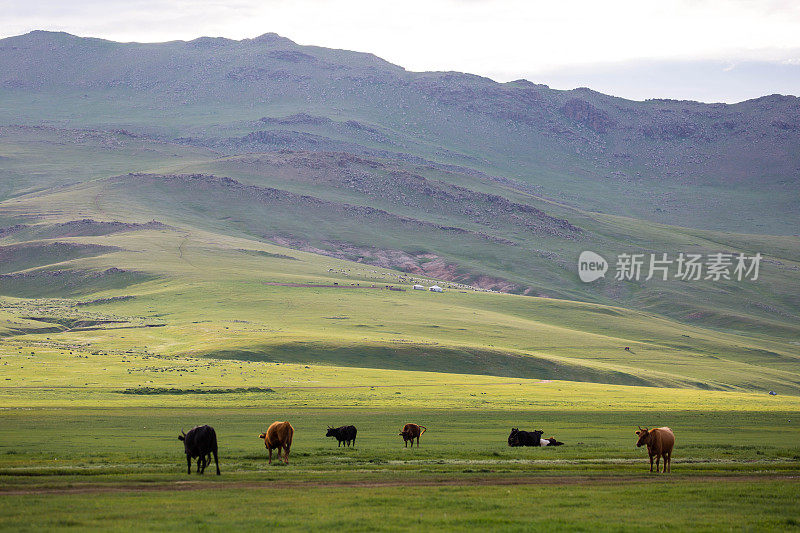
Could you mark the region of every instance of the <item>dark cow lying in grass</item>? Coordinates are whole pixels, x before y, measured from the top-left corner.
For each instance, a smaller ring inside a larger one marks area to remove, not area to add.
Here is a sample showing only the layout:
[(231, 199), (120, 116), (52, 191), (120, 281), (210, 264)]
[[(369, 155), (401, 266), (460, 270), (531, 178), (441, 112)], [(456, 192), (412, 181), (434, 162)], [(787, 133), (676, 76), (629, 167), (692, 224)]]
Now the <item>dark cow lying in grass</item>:
[(204, 425), (192, 428), (188, 433), (181, 432), (178, 439), (184, 442), (186, 456), (187, 460), (188, 474), (191, 474), (191, 463), (193, 458), (197, 457), (197, 472), (202, 475), (205, 469), (210, 463), (212, 453), (213, 453), (217, 475), (220, 475), (218, 460), (218, 450), (217, 439), (215, 431), (211, 426)]
[(544, 431), (538, 430), (530, 432), (528, 431), (522, 431), (517, 428), (512, 428), (508, 440), (508, 445), (512, 447), (527, 446), (541, 446), (541, 437)]
[(351, 442), (354, 447), (357, 433), (357, 428), (351, 424), (347, 426), (343, 426), (336, 428), (328, 427), (326, 437), (334, 437), (337, 439), (339, 448), (344, 441), (346, 446), (350, 446)]
[(508, 438), (508, 445), (512, 447), (527, 446), (559, 446), (564, 444), (563, 442), (559, 442), (553, 437), (546, 439), (542, 439), (543, 431), (539, 430), (531, 431), (522, 431), (517, 428), (512, 428), (511, 432)]

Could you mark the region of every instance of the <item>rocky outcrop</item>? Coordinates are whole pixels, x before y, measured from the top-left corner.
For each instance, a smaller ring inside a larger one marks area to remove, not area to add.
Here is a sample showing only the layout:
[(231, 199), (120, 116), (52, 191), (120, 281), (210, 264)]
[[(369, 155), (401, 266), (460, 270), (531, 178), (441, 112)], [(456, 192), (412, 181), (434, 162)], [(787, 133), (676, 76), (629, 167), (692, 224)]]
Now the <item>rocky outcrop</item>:
[(581, 99), (573, 98), (565, 103), (561, 108), (561, 112), (568, 118), (577, 123), (581, 124), (598, 133), (605, 133), (615, 127), (616, 123), (611, 119), (607, 113), (599, 109), (590, 103)]
[(413, 275), (447, 281), (485, 290), (519, 293), (525, 291), (523, 287), (503, 279), (469, 271), (455, 263), (450, 262), (435, 254), (427, 252), (411, 252), (399, 250), (359, 246), (344, 242), (327, 240), (316, 246), (305, 240), (285, 235), (273, 235), (268, 239), (279, 245), (303, 251), (371, 265), (383, 268), (395, 269)]

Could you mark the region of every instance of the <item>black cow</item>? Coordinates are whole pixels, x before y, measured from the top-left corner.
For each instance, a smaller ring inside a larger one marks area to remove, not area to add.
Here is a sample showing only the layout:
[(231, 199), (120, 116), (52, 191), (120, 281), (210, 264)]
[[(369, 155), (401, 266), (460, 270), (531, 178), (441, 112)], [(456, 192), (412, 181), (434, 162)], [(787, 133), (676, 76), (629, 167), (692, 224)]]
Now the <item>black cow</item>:
[(215, 431), (211, 426), (204, 425), (192, 428), (187, 434), (183, 432), (177, 438), (184, 442), (186, 456), (187, 460), (188, 474), (191, 474), (191, 463), (193, 458), (197, 457), (197, 472), (202, 475), (205, 469), (210, 463), (212, 452), (215, 460), (217, 475), (220, 475), (218, 460), (218, 450), (217, 439)]
[(525, 446), (541, 446), (541, 438), (543, 434), (543, 431), (538, 430), (530, 432), (528, 431), (521, 431), (517, 428), (512, 428), (511, 432), (508, 438), (508, 445), (512, 447)]
[(338, 442), (338, 446), (340, 446), (344, 441), (347, 447), (352, 443), (353, 447), (355, 446), (355, 441), (357, 433), (357, 428), (352, 425), (347, 426), (343, 426), (336, 428), (328, 427), (326, 437), (335, 437)]

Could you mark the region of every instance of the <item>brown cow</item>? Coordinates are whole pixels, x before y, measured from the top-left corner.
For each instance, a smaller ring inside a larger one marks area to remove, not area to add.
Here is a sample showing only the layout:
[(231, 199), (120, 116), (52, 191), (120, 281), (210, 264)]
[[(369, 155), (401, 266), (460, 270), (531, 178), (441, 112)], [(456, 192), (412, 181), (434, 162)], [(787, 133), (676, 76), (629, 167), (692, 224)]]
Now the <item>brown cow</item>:
[(639, 436), (637, 447), (647, 445), (648, 452), (650, 460), (650, 472), (653, 472), (653, 459), (656, 458), (656, 473), (659, 473), (659, 466), (660, 458), (663, 457), (664, 461), (663, 473), (671, 472), (671, 456), (675, 441), (675, 437), (671, 429), (668, 427), (655, 428), (650, 430), (639, 427), (639, 431), (634, 432)]
[(281, 460), (281, 450), (285, 450), (284, 457), (285, 455), (284, 463), (289, 464), (289, 454), (292, 442), (293, 434), (293, 428), (288, 421), (280, 422), (276, 421), (271, 424), (265, 433), (260, 433), (259, 438), (264, 439), (265, 445), (269, 453), (269, 464), (271, 464), (272, 454), (272, 450), (277, 448), (277, 457)]
[(406, 448), (408, 445), (408, 441), (411, 441), (411, 446), (413, 449), (414, 442), (414, 438), (418, 439), (417, 440), (417, 445), (419, 448), (419, 439), (420, 435), (428, 429), (423, 426), (417, 425), (419, 424), (407, 423), (403, 428), (399, 434), (403, 437)]

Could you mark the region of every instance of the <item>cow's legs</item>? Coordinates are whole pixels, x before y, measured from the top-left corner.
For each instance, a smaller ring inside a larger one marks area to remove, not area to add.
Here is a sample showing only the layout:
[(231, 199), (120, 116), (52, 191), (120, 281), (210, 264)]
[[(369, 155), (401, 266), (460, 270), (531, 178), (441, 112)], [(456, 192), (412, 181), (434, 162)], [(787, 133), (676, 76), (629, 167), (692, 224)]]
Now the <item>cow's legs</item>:
[(197, 471), (200, 475), (204, 473), (205, 465), (205, 457), (206, 456), (202, 455), (198, 457), (197, 466)]
[(205, 468), (206, 468), (210, 465), (211, 459), (211, 453), (207, 453), (203, 458), (203, 461), (201, 467), (201, 473), (204, 473)]
[[(216, 471), (217, 475), (220, 475), (220, 471), (218, 461), (217, 449), (214, 449), (213, 452), (214, 459), (216, 466)], [(210, 459), (209, 462), (210, 464)]]
[(187, 461), (187, 466), (188, 470), (187, 474), (191, 475), (191, 469), (192, 465), (191, 462), (191, 458), (189, 454), (186, 455)]
[(419, 435), (417, 438), (417, 447), (419, 447)]
[(290, 446), (285, 446), (284, 449), (285, 464), (289, 465), (289, 456)]
[(656, 473), (659, 473), (660, 471), (660, 465), (661, 455), (659, 454), (657, 455), (656, 456)]
[(664, 464), (665, 472), (670, 472), (671, 474), (671, 451), (670, 453), (664, 455)]
[(653, 470), (653, 462), (654, 458), (653, 455), (650, 455), (650, 471), (652, 474)]
[(269, 459), (268, 464), (271, 464), (272, 452), (272, 448), (269, 448), (268, 446)]

